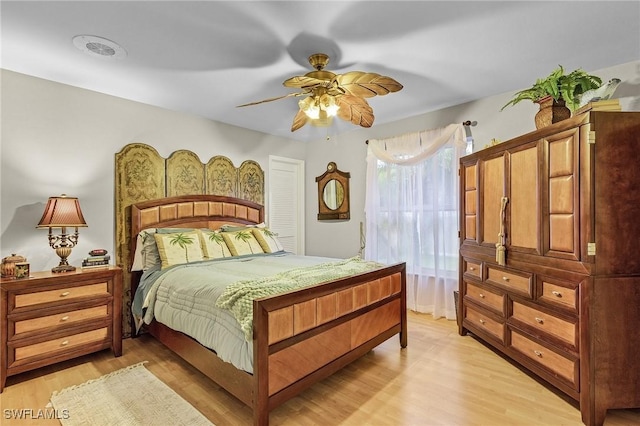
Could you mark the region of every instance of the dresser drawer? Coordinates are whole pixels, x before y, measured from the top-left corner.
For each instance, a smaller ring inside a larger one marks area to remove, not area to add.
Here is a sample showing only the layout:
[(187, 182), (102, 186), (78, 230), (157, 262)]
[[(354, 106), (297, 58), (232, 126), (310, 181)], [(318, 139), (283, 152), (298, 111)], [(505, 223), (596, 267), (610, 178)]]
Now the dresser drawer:
[(573, 360), (530, 339), (513, 330), (510, 330), (510, 346), (547, 370), (569, 382), (576, 391), (578, 389), (579, 379), (579, 360)]
[(541, 282), (541, 293), (539, 299), (541, 302), (567, 309), (574, 313), (578, 313), (578, 288), (573, 286), (561, 285), (542, 279)]
[(499, 313), (504, 316), (505, 314), (505, 295), (497, 292), (488, 290), (472, 283), (466, 282), (466, 297), (481, 305)]
[(475, 278), (482, 281), (482, 268), (481, 263), (465, 259), (464, 264), (464, 276)]
[(528, 297), (532, 299), (533, 293), (533, 279), (532, 274), (522, 273), (518, 273), (511, 271), (504, 270), (492, 267), (487, 267), (487, 278), (486, 282), (506, 289)]
[(512, 318), (546, 333), (572, 345), (572, 346), (577, 349), (578, 325), (579, 324), (564, 320), (539, 310), (514, 301), (513, 303)]
[[(23, 320), (15, 321), (14, 326), (9, 328), (9, 341), (14, 336), (18, 336), (22, 333), (35, 332), (53, 327), (64, 326), (85, 322), (96, 319), (109, 318), (108, 305), (104, 305), (83, 309), (66, 311), (61, 313)], [(13, 328), (13, 335), (10, 334)]]
[(466, 322), (498, 339), (500, 342), (504, 343), (505, 329), (505, 325), (503, 322), (497, 321), (489, 316), (484, 314), (480, 311), (470, 307), (471, 306), (465, 304), (465, 309), (464, 318)]
[(14, 305), (15, 308), (22, 308), (51, 302), (72, 301), (79, 298), (86, 297), (106, 296), (110, 295), (107, 281), (101, 283), (91, 284), (72, 287), (73, 286), (65, 286), (52, 290), (48, 290), (29, 293), (15, 294)]
[(14, 349), (14, 361), (18, 362), (34, 356), (42, 357), (44, 355), (62, 350), (69, 350), (95, 342), (103, 341), (111, 344), (111, 338), (108, 327), (104, 327), (99, 329), (89, 331), (50, 340), (22, 347), (18, 347)]

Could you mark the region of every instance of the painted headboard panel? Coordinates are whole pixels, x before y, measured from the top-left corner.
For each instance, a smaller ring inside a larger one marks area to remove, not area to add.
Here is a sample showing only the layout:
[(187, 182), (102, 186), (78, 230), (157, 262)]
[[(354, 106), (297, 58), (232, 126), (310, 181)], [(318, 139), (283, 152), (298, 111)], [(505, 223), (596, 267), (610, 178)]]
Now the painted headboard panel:
[[(124, 282), (130, 282), (130, 273), (128, 269), (131, 243), (131, 205), (145, 201), (184, 195), (218, 195), (242, 199), (264, 205), (264, 173), (257, 161), (245, 160), (239, 167), (235, 167), (232, 161), (224, 156), (214, 156), (204, 164), (195, 153), (187, 150), (177, 150), (166, 158), (161, 157), (153, 147), (142, 143), (130, 143), (115, 155), (115, 262), (124, 268), (123, 275)], [(132, 295), (126, 285), (123, 291), (123, 336), (128, 338), (131, 334), (129, 318)]]

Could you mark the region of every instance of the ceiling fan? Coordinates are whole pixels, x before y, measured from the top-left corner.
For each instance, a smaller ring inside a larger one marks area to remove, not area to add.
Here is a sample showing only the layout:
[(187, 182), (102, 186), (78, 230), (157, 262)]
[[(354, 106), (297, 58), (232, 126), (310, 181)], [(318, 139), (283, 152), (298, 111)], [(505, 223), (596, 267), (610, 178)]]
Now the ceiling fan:
[(298, 102), (300, 108), (293, 120), (291, 131), (295, 131), (304, 126), (308, 122), (316, 126), (327, 126), (331, 124), (333, 116), (337, 116), (342, 119), (363, 127), (371, 127), (374, 121), (373, 110), (365, 99), (379, 95), (384, 95), (401, 90), (403, 86), (392, 78), (375, 73), (370, 73), (359, 71), (353, 71), (342, 74), (336, 74), (324, 69), (330, 60), (327, 54), (317, 53), (308, 57), (310, 65), (316, 70), (301, 76), (296, 76), (288, 79), (283, 82), (284, 87), (298, 88), (302, 91), (241, 105), (237, 107), (249, 106), (291, 97), (307, 96)]

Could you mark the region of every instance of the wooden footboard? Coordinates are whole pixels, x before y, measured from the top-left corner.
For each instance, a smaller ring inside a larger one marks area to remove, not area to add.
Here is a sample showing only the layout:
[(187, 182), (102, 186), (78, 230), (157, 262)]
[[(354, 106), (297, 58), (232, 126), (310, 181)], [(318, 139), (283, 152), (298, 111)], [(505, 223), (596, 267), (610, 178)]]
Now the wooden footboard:
[(399, 334), (401, 348), (407, 346), (406, 314), (406, 293), (405, 264), (403, 263), (367, 273), (342, 279), (294, 292), (254, 301), (254, 424), (268, 425), (269, 411), (363, 355), (395, 334)]

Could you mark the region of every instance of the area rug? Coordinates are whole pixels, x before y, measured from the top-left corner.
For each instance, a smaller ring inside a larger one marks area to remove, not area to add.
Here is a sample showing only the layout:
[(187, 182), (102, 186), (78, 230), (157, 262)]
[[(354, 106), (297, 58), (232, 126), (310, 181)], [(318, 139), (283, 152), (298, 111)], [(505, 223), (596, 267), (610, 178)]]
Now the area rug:
[(89, 425), (93, 426), (182, 425), (196, 425), (209, 426), (213, 425), (197, 410), (144, 367), (146, 361), (116, 371), (96, 379), (55, 392), (51, 395), (50, 404), (63, 426)]

